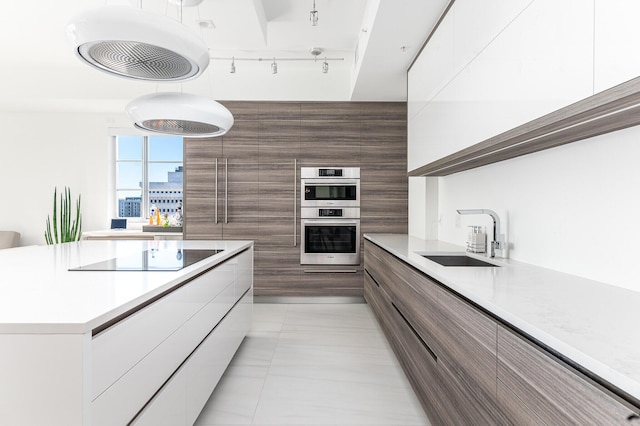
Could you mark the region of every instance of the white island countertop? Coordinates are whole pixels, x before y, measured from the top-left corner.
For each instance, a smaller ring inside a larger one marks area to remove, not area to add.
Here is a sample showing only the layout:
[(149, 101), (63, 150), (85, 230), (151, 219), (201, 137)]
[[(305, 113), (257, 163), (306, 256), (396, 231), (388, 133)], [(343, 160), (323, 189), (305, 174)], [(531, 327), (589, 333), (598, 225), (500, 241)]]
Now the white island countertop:
[[(508, 259), (488, 259), (484, 256), (465, 253), (464, 247), (438, 241), (429, 241), (402, 234), (365, 234), (365, 238), (374, 243), (516, 328), (636, 399), (640, 399), (640, 293), (595, 281)], [(500, 268), (466, 267), (446, 267), (422, 257), (423, 253), (436, 254), (465, 254), (496, 264)]]
[[(32, 246), (0, 250), (0, 333), (86, 333), (184, 281), (219, 264), (252, 245), (252, 241), (84, 241), (47, 246)], [(69, 269), (111, 259), (132, 256), (147, 250), (155, 250), (164, 254), (175, 253), (180, 249), (220, 249), (224, 251), (176, 271), (70, 271)]]

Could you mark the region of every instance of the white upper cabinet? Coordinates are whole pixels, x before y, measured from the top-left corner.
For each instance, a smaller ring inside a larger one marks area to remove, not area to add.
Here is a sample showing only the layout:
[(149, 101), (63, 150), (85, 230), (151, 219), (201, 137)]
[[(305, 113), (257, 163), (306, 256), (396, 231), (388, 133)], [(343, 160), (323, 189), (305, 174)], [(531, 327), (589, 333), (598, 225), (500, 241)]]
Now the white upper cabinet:
[[(413, 96), (420, 97), (431, 92), (424, 87), (438, 87), (431, 98), (423, 99), (424, 104), (409, 117), (408, 171), (415, 169), (593, 94), (593, 44), (594, 0), (565, 0), (561, 2), (550, 0), (494, 0), (488, 1), (458, 0), (442, 24), (454, 27), (446, 31), (446, 35), (453, 38), (453, 63), (445, 61), (450, 79), (429, 84), (421, 81), (421, 90), (414, 92), (414, 83), (419, 80), (421, 56), (409, 73), (409, 96), (417, 106), (418, 102)], [(430, 59), (431, 66), (439, 66), (436, 60)], [(438, 75), (432, 69), (429, 76)]]
[[(445, 85), (452, 80), (455, 74), (453, 53), (455, 49), (453, 43), (453, 20), (445, 18), (440, 25), (413, 65), (408, 75), (408, 96), (407, 113), (408, 120), (414, 118)], [(455, 2), (447, 15), (447, 17), (451, 15), (455, 8)]]
[(594, 88), (596, 93), (614, 86), (636, 77), (640, 76), (640, 26), (638, 22), (640, 18), (640, 0), (595, 0), (596, 17), (595, 22), (595, 60), (594, 69), (595, 73)]

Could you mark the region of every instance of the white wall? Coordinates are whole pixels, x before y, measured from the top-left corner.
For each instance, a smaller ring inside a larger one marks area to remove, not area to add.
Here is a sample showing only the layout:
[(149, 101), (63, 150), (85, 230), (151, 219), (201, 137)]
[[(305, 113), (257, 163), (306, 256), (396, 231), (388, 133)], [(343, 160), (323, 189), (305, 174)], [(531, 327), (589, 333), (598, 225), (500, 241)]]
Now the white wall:
[(640, 238), (640, 227), (637, 219), (640, 215), (640, 168), (637, 163), (640, 156), (640, 126), (624, 130), (449, 176), (439, 178), (438, 208), (441, 219), (439, 230), (440, 239), (461, 245), (465, 244), (468, 225), (479, 224), (491, 229), (488, 216), (458, 216), (455, 209), (466, 208), (486, 208), (495, 210), (501, 218), (510, 248), (509, 258), (635, 290), (640, 292), (640, 270), (637, 266)]
[(21, 245), (44, 244), (45, 219), (52, 213), (53, 193), (55, 185), (60, 190), (66, 186), (70, 187), (72, 199), (76, 200), (78, 193), (82, 195), (83, 230), (106, 229), (110, 218), (107, 205), (109, 139), (108, 127), (116, 125), (122, 117), (113, 117), (101, 114), (16, 112), (0, 112), (1, 143), (0, 168), (0, 180), (3, 184), (2, 191), (2, 208), (0, 212), (0, 229), (21, 232)]

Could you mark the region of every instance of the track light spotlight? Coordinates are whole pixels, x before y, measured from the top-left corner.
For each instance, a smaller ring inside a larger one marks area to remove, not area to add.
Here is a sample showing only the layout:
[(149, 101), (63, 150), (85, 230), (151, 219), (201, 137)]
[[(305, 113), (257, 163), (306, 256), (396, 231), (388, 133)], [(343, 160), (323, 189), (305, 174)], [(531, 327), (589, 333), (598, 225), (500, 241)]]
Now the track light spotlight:
[(326, 57), (322, 65), (322, 72), (326, 74), (329, 70), (329, 65), (326, 59)]
[(232, 61), (230, 69), (230, 73), (234, 74), (235, 73), (236, 73), (235, 59), (236, 58), (232, 57)]
[(315, 0), (313, 2), (313, 8), (310, 12), (310, 21), (312, 26), (317, 26), (318, 22), (318, 12), (316, 9)]
[(272, 74), (277, 74), (278, 70), (277, 63), (275, 61), (275, 57), (273, 60), (273, 63), (271, 64)]

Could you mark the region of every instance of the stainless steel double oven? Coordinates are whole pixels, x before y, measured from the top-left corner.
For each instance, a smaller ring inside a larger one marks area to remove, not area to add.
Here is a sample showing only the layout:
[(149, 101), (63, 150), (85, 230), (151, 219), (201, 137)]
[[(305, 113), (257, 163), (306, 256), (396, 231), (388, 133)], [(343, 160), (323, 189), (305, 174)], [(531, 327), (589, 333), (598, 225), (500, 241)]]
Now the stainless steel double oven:
[(301, 167), (301, 264), (316, 265), (320, 264), (335, 265), (360, 265), (360, 168), (321, 168)]

